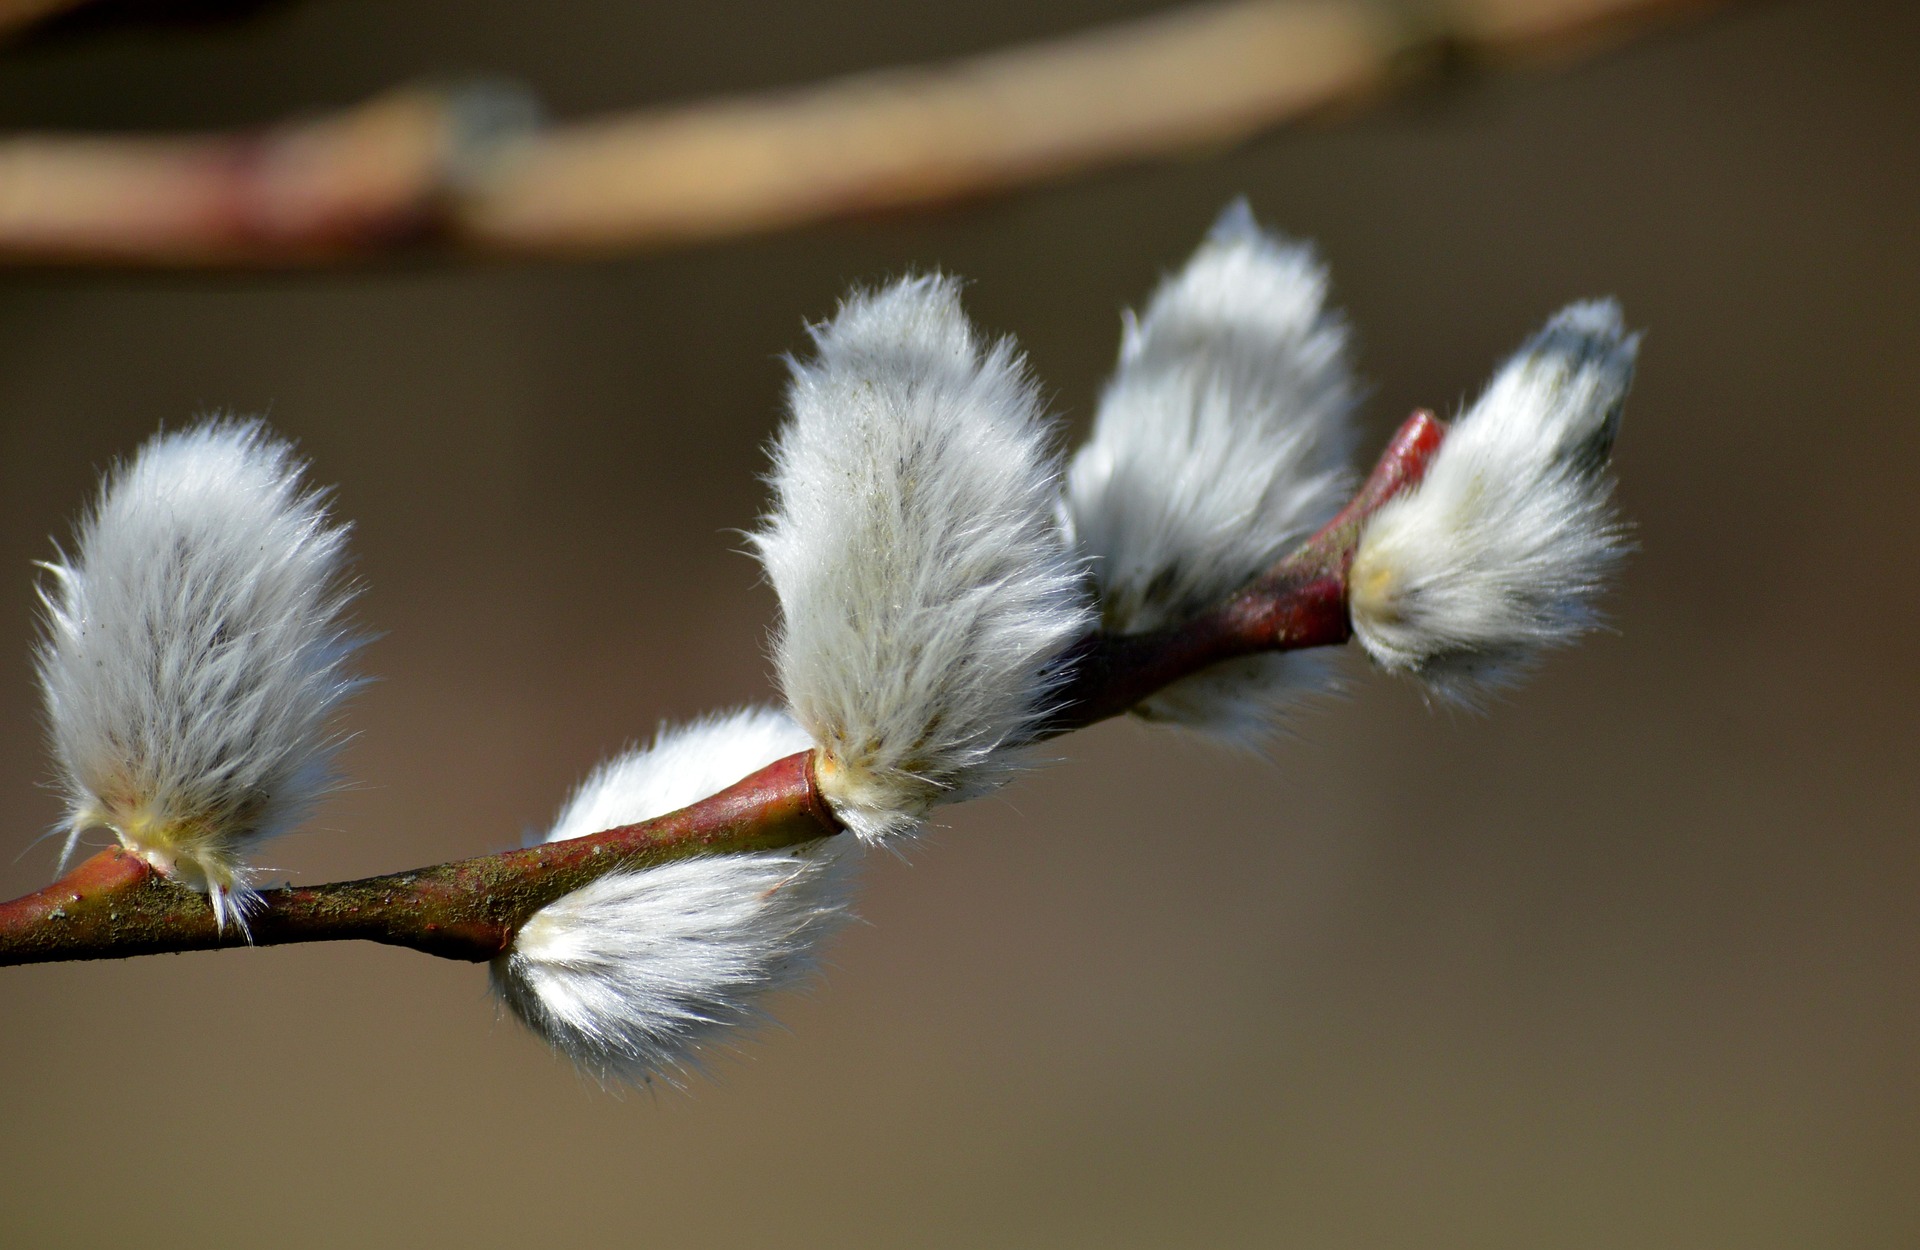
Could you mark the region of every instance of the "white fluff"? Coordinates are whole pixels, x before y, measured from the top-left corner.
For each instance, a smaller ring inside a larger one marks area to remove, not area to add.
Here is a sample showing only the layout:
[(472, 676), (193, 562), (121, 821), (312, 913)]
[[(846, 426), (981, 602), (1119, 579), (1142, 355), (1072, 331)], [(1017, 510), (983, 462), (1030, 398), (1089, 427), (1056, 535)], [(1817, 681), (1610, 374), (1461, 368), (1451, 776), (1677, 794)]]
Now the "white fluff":
[(1417, 676), (1442, 696), (1460, 701), (1517, 676), (1542, 649), (1569, 642), (1595, 622), (1594, 600), (1625, 546), (1609, 504), (1608, 458), (1634, 368), (1640, 336), (1625, 334), (1618, 305), (1605, 301), (1575, 304), (1557, 315), (1500, 369), (1478, 401), (1454, 424), (1421, 485), (1379, 510), (1362, 535), (1351, 571), (1350, 606), (1356, 635), (1383, 667)]
[[(1092, 559), (1104, 625), (1122, 634), (1176, 626), (1246, 585), (1332, 516), (1345, 498), (1353, 436), (1348, 419), (1356, 398), (1345, 326), (1326, 307), (1327, 275), (1309, 248), (1264, 232), (1240, 200), (1228, 208), (1184, 270), (1164, 281), (1141, 318), (1127, 317), (1117, 372), (1104, 393), (1090, 440), (1072, 460), (1068, 474), (1068, 511), (1079, 542)], [(1317, 656), (1275, 653), (1218, 665), (1167, 687), (1135, 709), (1149, 718), (1189, 726), (1235, 742), (1255, 742), (1272, 731), (1293, 698), (1324, 683), (1325, 665)]]
[(787, 714), (775, 708), (759, 707), (705, 717), (670, 731), (663, 727), (649, 748), (632, 750), (601, 765), (576, 791), (542, 842), (569, 840), (672, 812), (715, 794), (777, 760), (808, 749), (813, 744), (805, 731)]
[[(522, 927), (510, 951), (492, 963), (493, 983), (515, 1014), (581, 1067), (600, 1078), (641, 1082), (695, 1065), (698, 1051), (730, 1027), (760, 1021), (759, 998), (804, 978), (824, 937), (845, 917), (851, 882), (852, 839), (835, 837), (790, 851), (702, 856), (603, 877), (542, 908)], [(605, 763), (574, 793), (546, 840), (557, 841), (657, 817), (716, 792), (769, 763), (812, 745), (807, 734), (781, 711), (751, 709), (661, 733), (653, 745)]]
[(256, 421), (216, 420), (155, 438), (108, 475), (97, 503), (80, 522), (73, 556), (44, 566), (52, 576), (41, 590), (47, 620), (37, 658), (52, 744), (69, 802), (67, 852), (85, 829), (103, 827), (174, 879), (210, 895), (219, 923), (243, 918), (254, 900), (244, 859), (256, 845), (297, 825), (331, 781), (330, 763), (339, 741), (327, 728), (330, 716), (358, 684), (345, 665), (358, 644), (343, 622), (351, 591), (340, 581), (348, 529), (328, 521), (323, 492), (306, 489), (294, 450)]
[(982, 350), (960, 307), (956, 282), (936, 275), (849, 297), (832, 320), (813, 329), (816, 358), (793, 366), (791, 417), (774, 448), (774, 509), (754, 541), (780, 599), (784, 621), (775, 646), (780, 681), (795, 715), (813, 737), (821, 789), (848, 827), (868, 839), (913, 830), (934, 803), (970, 798), (1004, 782), (1020, 763), (1020, 747), (1048, 711), (1062, 648), (1091, 627), (1078, 566), (1055, 519), (1057, 471), (1039, 401), (1012, 344), (1004, 340)]

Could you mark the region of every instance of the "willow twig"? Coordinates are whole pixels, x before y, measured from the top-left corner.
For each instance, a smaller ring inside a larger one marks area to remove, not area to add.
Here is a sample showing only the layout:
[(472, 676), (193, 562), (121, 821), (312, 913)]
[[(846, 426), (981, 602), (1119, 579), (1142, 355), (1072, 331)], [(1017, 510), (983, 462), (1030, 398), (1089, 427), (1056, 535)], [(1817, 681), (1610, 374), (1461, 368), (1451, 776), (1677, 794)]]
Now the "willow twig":
[(407, 91), (338, 115), (246, 133), (171, 137), (26, 135), (0, 141), (0, 261), (16, 264), (285, 266), (334, 262), (425, 246), (450, 255), (549, 257), (665, 247), (996, 193), (1106, 167), (1227, 145), (1336, 103), (1381, 96), (1441, 70), (1568, 46), (1593, 47), (1655, 18), (1715, 6), (1714, 0), (1226, 0), (942, 65), (868, 73), (789, 91), (697, 103), (538, 129), (529, 109), (497, 109), (498, 93)]
[(505, 950), (522, 923), (543, 905), (614, 869), (650, 867), (691, 855), (777, 849), (840, 831), (812, 782), (808, 752), (777, 761), (708, 799), (656, 819), (580, 838), (357, 881), (267, 891), (245, 927), (219, 924), (208, 898), (161, 875), (143, 859), (117, 847), (97, 854), (48, 888), (0, 905), (0, 965), (351, 939), (408, 947), (447, 958), (484, 961)]
[[(408, 947), (446, 958), (485, 962), (506, 950), (522, 923), (542, 906), (614, 869), (650, 866), (690, 855), (774, 849), (838, 834), (841, 830), (818, 790), (807, 752), (778, 761), (706, 800), (659, 818), (585, 837), (364, 880), (265, 891), (245, 933), (218, 925), (208, 898), (156, 872), (144, 859), (117, 848), (101, 852), (46, 889), (0, 905), (0, 965), (106, 958), (229, 947), (357, 939)], [(1164, 685), (1223, 660), (1258, 652), (1335, 645), (1350, 637), (1345, 581), (1360, 527), (1383, 503), (1418, 481), (1443, 441), (1444, 426), (1423, 410), (1403, 424), (1346, 510), (1247, 588), (1182, 628), (1135, 636), (1092, 635), (1074, 651), (1074, 676), (1046, 733), (1052, 737), (1119, 714)]]

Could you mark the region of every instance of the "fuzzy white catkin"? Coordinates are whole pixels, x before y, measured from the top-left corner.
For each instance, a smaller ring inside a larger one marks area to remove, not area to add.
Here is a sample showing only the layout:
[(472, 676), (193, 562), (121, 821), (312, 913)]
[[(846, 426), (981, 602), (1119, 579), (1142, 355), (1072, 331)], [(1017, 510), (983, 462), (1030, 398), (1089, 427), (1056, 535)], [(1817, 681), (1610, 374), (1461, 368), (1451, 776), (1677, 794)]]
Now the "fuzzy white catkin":
[(1363, 532), (1350, 575), (1350, 607), (1356, 635), (1379, 665), (1418, 677), (1439, 696), (1463, 703), (1518, 676), (1543, 649), (1570, 642), (1595, 622), (1594, 600), (1626, 547), (1610, 505), (1608, 459), (1634, 369), (1640, 336), (1626, 333), (1617, 304), (1598, 300), (1564, 309), (1504, 364), (1475, 404), (1455, 422), (1420, 486), (1380, 509)]
[[(766, 994), (802, 980), (813, 969), (819, 944), (846, 916), (856, 844), (842, 836), (788, 851), (702, 856), (603, 877), (542, 908), (522, 927), (511, 949), (492, 963), (493, 985), (517, 1016), (583, 1069), (603, 1081), (645, 1082), (659, 1075), (673, 1080), (728, 1030), (764, 1019), (759, 1003)], [(560, 841), (666, 814), (713, 793), (784, 756), (810, 748), (811, 738), (784, 713), (763, 707), (710, 718), (658, 736), (654, 744), (603, 764), (572, 796), (545, 841)]]
[(981, 346), (962, 311), (955, 280), (928, 275), (850, 297), (830, 321), (813, 329), (815, 356), (793, 365), (789, 419), (774, 447), (774, 507), (754, 541), (783, 608), (775, 661), (788, 702), (817, 745), (816, 768), (823, 793), (849, 829), (868, 839), (914, 830), (933, 804), (973, 797), (1005, 781), (1022, 764), (1019, 748), (1050, 709), (1061, 650), (1091, 627), (1079, 563), (1069, 550), (1056, 517), (1057, 469), (1039, 399), (1011, 342)]
[[(1309, 248), (1261, 230), (1243, 200), (1229, 206), (1186, 267), (1163, 282), (1141, 317), (1127, 316), (1118, 369), (1104, 392), (1089, 442), (1071, 459), (1066, 504), (1077, 539), (1091, 559), (1104, 623), (1116, 633), (1138, 633), (1178, 625), (1249, 583), (1332, 516), (1344, 500), (1354, 439), (1349, 417), (1356, 401), (1345, 325), (1326, 306), (1328, 276)], [(1270, 734), (1299, 694), (1324, 686), (1328, 669), (1321, 657), (1293, 653), (1256, 656), (1218, 665), (1170, 685), (1135, 709), (1150, 719), (1184, 725), (1237, 744), (1253, 744)]]
[(245, 858), (257, 845), (296, 826), (332, 781), (331, 761), (339, 742), (328, 720), (359, 683), (346, 664), (360, 643), (343, 619), (352, 592), (341, 579), (348, 528), (328, 520), (324, 494), (303, 485), (304, 466), (290, 447), (257, 422), (221, 419), (157, 436), (109, 473), (97, 501), (79, 523), (73, 553), (45, 566), (45, 628), (37, 659), (51, 741), (69, 806), (67, 852), (87, 829), (104, 827), (166, 874), (209, 895), (220, 923), (244, 918), (254, 899)]

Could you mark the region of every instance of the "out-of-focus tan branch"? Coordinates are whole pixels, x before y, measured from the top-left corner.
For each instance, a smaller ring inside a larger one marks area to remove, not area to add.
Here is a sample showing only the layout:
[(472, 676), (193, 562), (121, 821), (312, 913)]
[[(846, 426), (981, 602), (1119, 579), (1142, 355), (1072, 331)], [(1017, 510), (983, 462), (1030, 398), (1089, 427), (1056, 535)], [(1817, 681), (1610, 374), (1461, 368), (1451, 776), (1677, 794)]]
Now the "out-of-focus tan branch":
[(0, 39), (20, 29), (31, 26), (56, 14), (79, 6), (84, 0), (0, 0)]
[(43, 261), (173, 265), (313, 262), (397, 245), (438, 231), (445, 218), (446, 149), (459, 132), (451, 117), (458, 106), (436, 92), (400, 92), (333, 118), (247, 135), (159, 139), (26, 137), (0, 142), (0, 259), (16, 262)]
[(0, 258), (13, 263), (288, 265), (331, 261), (425, 243), (459, 254), (545, 256), (661, 247), (988, 194), (1093, 169), (1227, 144), (1338, 102), (1382, 94), (1442, 65), (1490, 63), (1512, 55), (1593, 46), (1639, 29), (1647, 20), (1715, 6), (1708, 0), (1231, 0), (939, 66), (870, 73), (783, 93), (728, 99), (542, 129), (498, 124), (499, 110), (469, 93), (402, 92), (337, 116), (249, 133), (174, 138), (26, 136), (0, 141)]

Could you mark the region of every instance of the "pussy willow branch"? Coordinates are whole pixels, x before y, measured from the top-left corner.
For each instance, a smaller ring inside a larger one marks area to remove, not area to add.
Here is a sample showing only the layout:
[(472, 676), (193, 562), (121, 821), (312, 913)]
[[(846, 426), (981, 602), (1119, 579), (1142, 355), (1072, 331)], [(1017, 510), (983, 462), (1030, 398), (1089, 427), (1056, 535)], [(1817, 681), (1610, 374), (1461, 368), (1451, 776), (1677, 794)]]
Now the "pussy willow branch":
[[(775, 849), (833, 834), (839, 829), (813, 784), (808, 752), (778, 761), (715, 795), (660, 818), (576, 839), (356, 881), (267, 891), (248, 921), (253, 946), (356, 939), (405, 946), (448, 958), (481, 961), (501, 952), (533, 911), (614, 868), (651, 866), (697, 854)], [(171, 882), (138, 857), (114, 847), (93, 857), (42, 891), (0, 905), (0, 964), (114, 957), (247, 945), (249, 939), (232, 925), (221, 931), (205, 896)]]
[[(659, 818), (590, 836), (364, 880), (266, 891), (249, 921), (253, 946), (361, 938), (449, 958), (483, 962), (503, 952), (526, 919), (542, 906), (611, 870), (651, 866), (690, 855), (774, 849), (838, 834), (841, 830), (815, 785), (809, 752), (778, 761), (706, 800)], [(1345, 581), (1361, 526), (1387, 500), (1418, 481), (1444, 438), (1444, 425), (1424, 410), (1404, 422), (1349, 505), (1328, 525), (1246, 588), (1182, 628), (1134, 636), (1092, 635), (1071, 652), (1072, 676), (1045, 734), (1056, 736), (1124, 712), (1156, 689), (1217, 662), (1258, 652), (1336, 645), (1350, 637)], [(163, 877), (142, 859), (117, 848), (101, 852), (46, 889), (0, 905), (0, 965), (118, 957), (247, 945), (249, 939), (232, 926), (221, 931), (206, 897)]]
[(0, 261), (16, 264), (291, 266), (362, 258), (422, 247), (452, 255), (558, 256), (664, 247), (979, 196), (1122, 163), (1215, 149), (1333, 104), (1380, 96), (1442, 72), (1532, 53), (1602, 46), (1657, 18), (1715, 6), (1726, 0), (1224, 0), (948, 64), (868, 73), (785, 92), (718, 100), (538, 129), (530, 107), (502, 107), (500, 93), (401, 91), (340, 115), (247, 133), (160, 137), (31, 135), (0, 140)]
[(1347, 578), (1363, 525), (1385, 502), (1419, 481), (1444, 438), (1445, 427), (1430, 411), (1419, 410), (1400, 426), (1357, 493), (1334, 519), (1265, 574), (1215, 607), (1176, 628), (1136, 635), (1094, 634), (1076, 648), (1072, 663), (1073, 677), (1049, 726), (1050, 735), (1071, 731), (1126, 712), (1163, 686), (1217, 663), (1258, 652), (1340, 645), (1352, 636), (1347, 604)]

